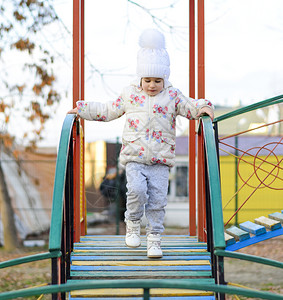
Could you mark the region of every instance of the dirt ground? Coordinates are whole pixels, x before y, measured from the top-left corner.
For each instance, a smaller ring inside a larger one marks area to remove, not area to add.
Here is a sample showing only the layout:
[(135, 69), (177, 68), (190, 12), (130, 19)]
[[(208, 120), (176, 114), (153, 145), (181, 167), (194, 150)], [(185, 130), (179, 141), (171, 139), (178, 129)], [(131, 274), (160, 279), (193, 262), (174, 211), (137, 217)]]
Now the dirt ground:
[[(280, 269), (260, 264), (228, 258), (225, 258), (225, 281), (238, 284), (248, 287), (274, 292), (283, 295), (283, 269)], [(50, 261), (46, 260), (35, 262), (0, 270), (0, 292), (27, 287), (43, 284), (50, 282), (51, 273), (50, 266)], [(238, 252), (250, 254), (268, 258), (283, 262), (283, 237), (281, 236), (238, 250)], [(15, 258), (42, 252), (48, 252), (47, 246), (44, 248), (25, 248), (16, 250), (12, 252), (7, 252), (0, 248), (0, 261), (4, 261)], [(88, 234), (116, 234), (116, 224), (107, 224), (102, 226), (93, 227), (89, 229)], [(165, 234), (188, 234), (187, 229), (166, 228)], [(122, 223), (120, 227), (120, 234), (125, 234), (124, 224)], [(50, 299), (50, 296), (45, 296), (41, 299)], [(31, 297), (30, 299), (38, 299), (38, 297)], [(233, 297), (227, 297), (229, 300)]]
[[(273, 267), (261, 264), (227, 258), (226, 257), (224, 262), (225, 278), (226, 281), (236, 283), (253, 288), (272, 291), (283, 295), (283, 269), (280, 269)], [(267, 258), (283, 262), (283, 237), (281, 236), (276, 238), (275, 238), (255, 244), (239, 250), (237, 252), (249, 254)]]

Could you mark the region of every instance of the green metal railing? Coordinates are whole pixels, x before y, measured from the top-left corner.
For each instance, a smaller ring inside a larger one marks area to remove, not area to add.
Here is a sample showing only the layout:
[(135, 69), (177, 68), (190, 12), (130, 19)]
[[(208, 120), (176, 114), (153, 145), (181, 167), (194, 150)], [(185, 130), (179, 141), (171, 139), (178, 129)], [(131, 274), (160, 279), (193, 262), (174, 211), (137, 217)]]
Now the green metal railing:
[(214, 249), (225, 249), (224, 229), (222, 209), (222, 203), (220, 182), (218, 161), (215, 142), (212, 124), (211, 120), (208, 116), (204, 116), (202, 119), (203, 132), (204, 136), (206, 154), (208, 182), (209, 188), (211, 207), (212, 223), (213, 239)]
[(68, 160), (69, 154), (70, 142), (72, 138), (72, 130), (76, 115), (72, 114), (68, 114), (65, 118), (62, 128), (57, 159), (54, 186), (53, 198), (52, 207), (51, 224), (49, 238), (49, 252), (58, 251), (61, 249), (62, 237), (62, 232), (61, 230), (63, 222), (63, 209), (64, 201), (65, 185), (67, 172)]
[[(181, 281), (177, 283), (169, 280), (145, 280), (90, 280), (79, 282), (72, 282), (57, 284), (55, 279), (50, 286), (30, 288), (14, 291), (4, 292), (0, 294), (0, 299), (15, 299), (19, 297), (27, 297), (36, 295), (49, 294), (56, 295), (76, 290), (106, 288), (142, 288), (144, 291), (143, 299), (150, 299), (150, 289), (157, 288), (192, 289), (205, 291), (209, 291), (222, 294), (229, 294), (266, 299), (283, 299), (282, 295), (267, 292), (228, 286), (217, 281), (218, 284), (198, 284), (194, 282), (185, 282)], [(227, 257), (232, 257), (271, 265), (275, 267), (282, 267), (283, 263), (278, 262), (262, 258), (225, 251), (224, 229), (219, 171), (216, 143), (212, 123), (209, 117), (204, 116), (201, 121), (203, 132), (205, 149), (207, 174), (207, 186), (209, 201), (211, 208), (211, 222), (207, 225), (212, 227), (213, 254), (216, 258), (216, 262), (223, 270), (223, 262), (220, 258)], [(64, 122), (61, 135), (58, 155), (56, 167), (53, 201), (51, 224), (49, 242), (49, 252), (0, 263), (0, 268), (8, 267), (14, 265), (45, 259), (52, 258), (57, 263), (57, 259), (62, 257), (62, 233), (63, 221), (64, 201), (67, 177), (66, 176), (68, 167), (70, 152), (70, 142), (72, 139), (72, 130), (75, 119), (75, 115), (67, 115)], [(283, 102), (282, 97), (271, 98), (272, 104)], [(228, 118), (229, 114), (216, 118), (215, 122)], [(268, 105), (266, 101), (259, 105)], [(238, 113), (243, 113), (243, 110), (238, 110)]]
[(11, 292), (7, 292), (0, 294), (0, 300), (14, 299), (20, 297), (26, 297), (38, 295), (70, 292), (76, 290), (99, 289), (104, 289), (109, 288), (113, 289), (118, 288), (140, 288), (144, 290), (143, 300), (147, 300), (150, 299), (150, 289), (155, 288), (189, 289), (195, 290), (206, 291), (225, 294), (239, 295), (247, 297), (251, 297), (274, 300), (282, 300), (283, 296), (281, 295), (263, 291), (259, 291), (223, 285), (211, 284), (203, 284), (180, 282), (174, 282), (165, 279), (161, 280), (154, 280), (144, 279), (142, 280), (88, 280), (85, 282), (68, 283), (60, 285), (55, 285), (43, 287), (31, 288)]
[(272, 105), (279, 104), (283, 102), (283, 95), (278, 95), (280, 96), (273, 97), (244, 107), (238, 109), (228, 113), (215, 118), (213, 122), (214, 123), (216, 123), (233, 117), (249, 112)]

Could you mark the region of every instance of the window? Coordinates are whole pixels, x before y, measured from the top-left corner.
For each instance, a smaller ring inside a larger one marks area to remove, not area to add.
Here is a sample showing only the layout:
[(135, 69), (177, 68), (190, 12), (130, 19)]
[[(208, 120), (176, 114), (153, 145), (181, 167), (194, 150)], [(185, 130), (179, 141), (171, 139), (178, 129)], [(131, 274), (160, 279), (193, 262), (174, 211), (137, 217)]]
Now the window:
[(176, 197), (184, 197), (188, 196), (188, 167), (186, 166), (176, 166), (176, 177), (175, 175), (176, 181)]

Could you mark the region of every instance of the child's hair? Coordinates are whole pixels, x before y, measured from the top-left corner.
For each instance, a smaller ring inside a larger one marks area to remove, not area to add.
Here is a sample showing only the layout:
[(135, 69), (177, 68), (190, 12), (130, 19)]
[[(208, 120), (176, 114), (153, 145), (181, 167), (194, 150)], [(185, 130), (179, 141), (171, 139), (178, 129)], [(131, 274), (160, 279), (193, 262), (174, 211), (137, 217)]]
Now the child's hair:
[(166, 79), (168, 80), (170, 73), (170, 63), (169, 56), (165, 48), (165, 39), (162, 33), (155, 29), (145, 29), (142, 33), (139, 39), (139, 44), (141, 48), (138, 52), (137, 59), (137, 74), (139, 78), (148, 77), (152, 77)]

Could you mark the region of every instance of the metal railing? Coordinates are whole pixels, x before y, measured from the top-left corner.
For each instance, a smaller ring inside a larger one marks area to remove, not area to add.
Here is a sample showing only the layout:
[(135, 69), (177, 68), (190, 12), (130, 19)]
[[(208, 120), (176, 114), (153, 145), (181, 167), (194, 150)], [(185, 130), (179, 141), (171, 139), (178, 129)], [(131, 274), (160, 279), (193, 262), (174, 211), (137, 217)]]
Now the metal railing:
[[(221, 169), (218, 167), (220, 159), (219, 150), (221, 141), (218, 130), (218, 123), (248, 112), (253, 112), (257, 109), (279, 104), (283, 102), (283, 96), (278, 96), (240, 109), (216, 118), (213, 123), (215, 131), (214, 133), (212, 124), (208, 117), (201, 118), (198, 134), (198, 213), (198, 224), (199, 238), (203, 240), (207, 239), (208, 249), (211, 253), (211, 260), (213, 275), (217, 284), (226, 284), (224, 277), (224, 263), (223, 258), (228, 257), (264, 264), (279, 268), (283, 268), (283, 262), (280, 262), (256, 256), (239, 253), (234, 253), (230, 251), (225, 251), (225, 246), (224, 231), (223, 206), (222, 202), (223, 198), (222, 192), (220, 188), (220, 182), (223, 187), (223, 177), (221, 182)], [(282, 155), (275, 163), (271, 163), (265, 159), (261, 159), (258, 165), (252, 164), (255, 170), (260, 168), (263, 162), (268, 163), (270, 170), (264, 170), (265, 178), (258, 181), (262, 184), (270, 175), (272, 184), (277, 178), (282, 184), (282, 177), (278, 176), (278, 172), (282, 175)], [(278, 145), (283, 145), (282, 140), (282, 135), (279, 136), (272, 146), (272, 155)], [(279, 116), (278, 120), (274, 120), (270, 125), (279, 124), (283, 121)], [(233, 136), (252, 131), (246, 129), (245, 131), (232, 135)], [(220, 293), (218, 296), (224, 299), (224, 295)], [(278, 171), (276, 175), (273, 173), (275, 169)], [(236, 150), (241, 151), (236, 144)], [(207, 217), (203, 220), (202, 218), (203, 214)], [(264, 146), (260, 149), (265, 149), (268, 147)], [(239, 209), (238, 207), (235, 212), (238, 213)], [(263, 128), (263, 125), (258, 126)], [(280, 187), (275, 190), (280, 190)], [(254, 293), (253, 297), (256, 297)]]
[(143, 289), (143, 300), (150, 300), (150, 289), (157, 288), (187, 289), (205, 291), (209, 291), (224, 294), (239, 295), (247, 297), (275, 300), (282, 300), (283, 296), (273, 293), (242, 288), (215, 284), (201, 284), (186, 282), (181, 282), (176, 283), (165, 279), (161, 280), (142, 279), (144, 280), (90, 280), (78, 282), (72, 282), (60, 285), (54, 285), (43, 287), (31, 288), (19, 290), (17, 291), (7, 292), (0, 294), (0, 300), (5, 300), (38, 295), (62, 293), (78, 290), (101, 289), (109, 289), (124, 288), (131, 289), (138, 288)]

